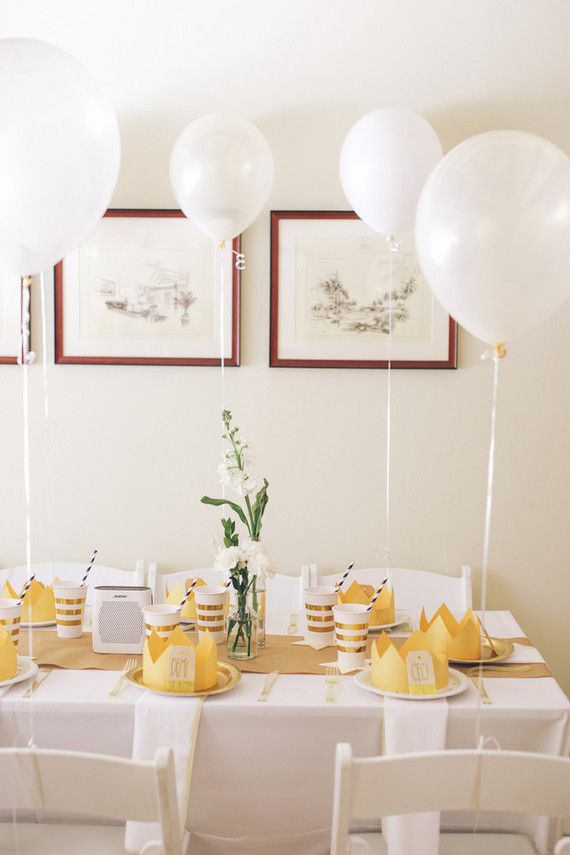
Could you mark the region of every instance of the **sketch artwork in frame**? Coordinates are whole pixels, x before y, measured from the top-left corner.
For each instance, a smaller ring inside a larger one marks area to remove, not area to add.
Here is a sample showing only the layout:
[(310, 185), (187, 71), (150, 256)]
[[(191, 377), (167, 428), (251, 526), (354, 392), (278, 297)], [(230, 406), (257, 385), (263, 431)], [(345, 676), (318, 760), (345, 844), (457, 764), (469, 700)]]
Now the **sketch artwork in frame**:
[(56, 363), (218, 366), (228, 366), (239, 366), (239, 307), (240, 272), (236, 266), (234, 253), (241, 251), (239, 237), (221, 249), (216, 242), (202, 233), (178, 210), (110, 209), (86, 241), (55, 267), (55, 339)]
[(0, 364), (17, 364), (22, 351), (22, 339), (21, 335), (22, 325), (22, 311), (23, 289), (22, 281), (19, 275), (0, 271)]
[(391, 368), (457, 368), (457, 324), (435, 300), (420, 270), (411, 236), (399, 239), (397, 249), (391, 251), (386, 238), (370, 228), (352, 212), (328, 211), (271, 211), (271, 290), (270, 367), (317, 367), (384, 368), (388, 366), (391, 327)]

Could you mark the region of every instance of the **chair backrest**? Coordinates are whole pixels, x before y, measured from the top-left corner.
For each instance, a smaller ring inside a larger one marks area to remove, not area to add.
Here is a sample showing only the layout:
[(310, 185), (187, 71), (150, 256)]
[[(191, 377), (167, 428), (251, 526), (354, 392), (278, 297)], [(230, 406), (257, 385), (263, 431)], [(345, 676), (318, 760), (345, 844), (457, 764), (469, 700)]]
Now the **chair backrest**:
[(203, 568), (186, 570), (169, 573), (160, 573), (156, 562), (149, 563), (148, 578), (148, 584), (152, 591), (153, 599), (153, 603), (163, 603), (166, 599), (166, 585), (171, 590), (177, 583), (184, 588), (187, 580), (198, 577), (202, 579), (209, 585), (222, 585), (224, 580), (222, 572), (214, 570), (210, 568)]
[[(87, 604), (92, 601), (92, 589), (98, 585), (118, 585), (139, 586), (145, 584), (145, 564), (143, 560), (139, 559), (132, 570), (105, 566), (95, 563), (88, 578), (89, 587), (87, 597)], [(46, 584), (52, 582), (55, 577), (62, 579), (82, 580), (89, 561), (83, 563), (69, 562), (51, 562), (31, 564), (31, 571), (36, 574), (36, 578)], [(26, 564), (9, 569), (0, 571), (0, 590), (8, 579), (13, 587), (19, 593), (30, 573)]]
[(289, 575), (277, 573), (271, 578), (267, 578), (267, 608), (270, 610), (286, 610), (288, 611), (304, 609), (304, 601), (303, 596), (305, 588), (309, 586), (310, 582), (310, 571), (308, 565), (302, 565), (299, 575)]
[(158, 822), (161, 827), (164, 855), (182, 855), (181, 827), (178, 811), (173, 756), (170, 750), (163, 748), (158, 749), (154, 762), (144, 762), (104, 755), (28, 748), (0, 748), (0, 810), (51, 810), (61, 813), (118, 821)]
[(331, 855), (346, 855), (351, 817), (362, 820), (417, 812), (478, 809), (562, 818), (570, 815), (570, 759), (526, 752), (461, 750), (446, 750), (441, 752), (397, 755), (385, 757), (353, 758), (351, 745), (338, 744), (336, 754)]
[[(471, 568), (464, 565), (459, 576), (450, 576), (428, 571), (397, 568), (391, 568), (390, 573), (395, 592), (396, 609), (420, 610), (424, 606), (429, 616), (445, 601), (452, 612), (462, 613), (472, 605)], [(388, 571), (384, 568), (352, 570), (344, 585), (345, 589), (355, 579), (364, 584), (377, 585), (386, 577)], [(332, 575), (320, 576), (318, 584), (333, 585), (341, 578), (342, 572)]]
[[(310, 572), (308, 566), (302, 566), (300, 575), (288, 575), (276, 573), (274, 577), (267, 579), (268, 609), (296, 610), (303, 608), (303, 591), (309, 584)], [(217, 585), (224, 584), (224, 573), (210, 569), (195, 569), (166, 574), (160, 574), (156, 563), (149, 564), (148, 583), (152, 590), (154, 602), (164, 602), (166, 598), (166, 583), (169, 588), (178, 583), (184, 586), (187, 579), (200, 577), (208, 584)], [(230, 598), (233, 602), (234, 598), (232, 589), (230, 589)]]

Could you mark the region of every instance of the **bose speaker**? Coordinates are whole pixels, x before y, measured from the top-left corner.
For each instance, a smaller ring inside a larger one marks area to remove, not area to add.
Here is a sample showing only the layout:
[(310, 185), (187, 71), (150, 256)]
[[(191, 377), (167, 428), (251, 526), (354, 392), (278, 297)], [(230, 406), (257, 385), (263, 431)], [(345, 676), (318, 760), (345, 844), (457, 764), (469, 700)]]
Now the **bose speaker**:
[(92, 617), (92, 648), (95, 653), (142, 653), (145, 639), (145, 629), (142, 608), (152, 603), (151, 589), (147, 587), (116, 586), (106, 585), (93, 588)]

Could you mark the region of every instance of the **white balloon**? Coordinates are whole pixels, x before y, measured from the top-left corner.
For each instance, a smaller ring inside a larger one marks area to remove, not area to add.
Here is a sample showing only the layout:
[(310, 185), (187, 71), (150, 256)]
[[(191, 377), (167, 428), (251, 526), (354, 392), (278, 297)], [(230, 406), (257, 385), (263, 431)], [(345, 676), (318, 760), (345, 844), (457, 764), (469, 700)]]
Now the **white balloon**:
[(423, 117), (407, 109), (382, 109), (366, 114), (350, 130), (343, 143), (339, 163), (341, 183), (349, 203), (362, 220), (375, 230), (387, 236), (413, 232), (417, 202), (426, 179), (442, 156), (442, 147), (434, 130)]
[(515, 131), (497, 131), (476, 136), (460, 144), (445, 157), (428, 179), (418, 204), (416, 230), (416, 247), (422, 270), (437, 299), (454, 318), (471, 333), (486, 342), (496, 344), (514, 339), (553, 314), (570, 292), (570, 159), (554, 145), (539, 136)]
[(120, 140), (117, 122), (111, 106), (85, 68), (77, 61), (62, 50), (44, 42), (20, 38), (0, 40), (0, 267), (24, 276), (37, 273), (51, 266), (79, 243), (94, 227), (106, 209), (116, 183), (120, 161)]
[(229, 240), (241, 233), (258, 215), (269, 195), (273, 180), (273, 161), (270, 148), (264, 136), (255, 125), (241, 117), (223, 114), (215, 114), (202, 117), (189, 124), (177, 139), (171, 154), (170, 169), (171, 184), (181, 209), (201, 230), (218, 241)]

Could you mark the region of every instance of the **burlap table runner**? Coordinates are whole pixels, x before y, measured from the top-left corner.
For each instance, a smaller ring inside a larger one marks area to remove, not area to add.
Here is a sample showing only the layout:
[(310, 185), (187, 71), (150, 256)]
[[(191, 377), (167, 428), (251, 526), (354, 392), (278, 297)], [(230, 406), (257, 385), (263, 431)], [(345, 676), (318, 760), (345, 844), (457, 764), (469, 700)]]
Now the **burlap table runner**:
[[(244, 673), (270, 673), (277, 670), (282, 674), (303, 674), (324, 675), (323, 663), (336, 661), (336, 649), (332, 646), (319, 651), (307, 646), (296, 645), (291, 642), (302, 640), (294, 636), (272, 635), (267, 637), (267, 644), (254, 659), (246, 661), (228, 660), (225, 646), (219, 645), (219, 659), (230, 661)], [(91, 646), (91, 633), (85, 633), (78, 639), (60, 639), (55, 631), (36, 631), (33, 635), (33, 654), (38, 665), (78, 670), (94, 669), (121, 671), (129, 659), (135, 658), (134, 654), (102, 654), (94, 653)], [(485, 677), (504, 677), (521, 678), (551, 676), (548, 667), (542, 663), (534, 663), (524, 672), (509, 671), (506, 662), (503, 671), (485, 671)], [(22, 655), (28, 655), (28, 633), (21, 630), (19, 650)], [(392, 639), (398, 647), (405, 642), (405, 637), (397, 637)], [(366, 657), (370, 658), (370, 649), (373, 638), (368, 638)]]

